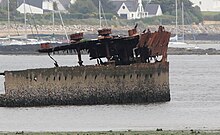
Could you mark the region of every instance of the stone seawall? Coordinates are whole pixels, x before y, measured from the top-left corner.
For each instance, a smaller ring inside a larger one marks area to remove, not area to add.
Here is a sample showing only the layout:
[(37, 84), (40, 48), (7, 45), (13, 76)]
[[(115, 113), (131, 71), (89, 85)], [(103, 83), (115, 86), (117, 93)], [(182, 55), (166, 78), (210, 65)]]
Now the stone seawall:
[(170, 101), (169, 78), (169, 62), (161, 62), (163, 63), (145, 64), (137, 64), (125, 66), (94, 66), (72, 67), (65, 67), (45, 69), (33, 69), (21, 71), (5, 71), (5, 95), (0, 95), (0, 106), (9, 106), (13, 107), (26, 106), (35, 106), (58, 105), (85, 105), (108, 104), (117, 104), (140, 103), (161, 102)]

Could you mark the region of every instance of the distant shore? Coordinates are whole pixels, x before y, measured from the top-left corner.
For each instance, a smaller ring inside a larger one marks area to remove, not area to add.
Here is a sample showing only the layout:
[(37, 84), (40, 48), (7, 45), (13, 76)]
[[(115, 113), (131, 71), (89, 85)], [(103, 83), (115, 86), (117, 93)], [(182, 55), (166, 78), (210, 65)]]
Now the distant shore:
[(117, 131), (99, 132), (22, 132), (24, 131), (16, 132), (0, 132), (0, 135), (6, 135), (4, 134), (11, 135), (15, 135), (19, 134), (26, 135), (40, 135), (38, 134), (45, 135), (57, 135), (55, 134), (62, 135), (216, 135), (220, 134), (220, 131), (218, 130), (209, 130), (205, 131), (195, 130), (188, 130), (170, 131), (162, 131), (162, 129), (157, 129), (157, 131), (123, 131)]
[[(40, 45), (12, 45), (10, 46), (0, 46), (0, 55), (42, 55), (36, 50), (40, 49)], [(168, 55), (220, 55), (220, 50), (214, 49), (215, 48), (203, 49), (185, 48), (169, 48), (168, 51)], [(67, 55), (67, 53), (66, 52), (62, 52), (57, 55)], [(70, 54), (68, 52), (68, 55), (73, 55), (76, 53)]]
[[(36, 25), (35, 27), (31, 25), (28, 25), (27, 27), (27, 31), (25, 31), (25, 29), (24, 25), (21, 24), (17, 25), (11, 25), (10, 29), (8, 29), (6, 24), (0, 24), (0, 30), (1, 28), (0, 37), (4, 37), (9, 35), (10, 34), (12, 36), (26, 34), (54, 34), (52, 33), (59, 34), (65, 34), (65, 30), (67, 34), (70, 34), (78, 32), (93, 33), (97, 33), (97, 31), (99, 28), (99, 26), (97, 25), (67, 25), (64, 27), (61, 25), (55, 25), (54, 29), (52, 25)], [(185, 34), (200, 34), (204, 33), (215, 34), (220, 34), (220, 25), (185, 25), (184, 28), (181, 26), (179, 26), (178, 31), (179, 34), (181, 35), (183, 32), (183, 30)], [(129, 29), (133, 28), (135, 26), (108, 26), (114, 31), (126, 31)], [(139, 31), (143, 31), (144, 29), (148, 29), (148, 28), (152, 31), (157, 31), (158, 29), (158, 25), (146, 25), (146, 27), (144, 26), (140, 26), (138, 27)], [(175, 25), (164, 25), (165, 29), (170, 32), (174, 34), (176, 33), (176, 29)]]
[(214, 48), (204, 49), (198, 49), (182, 48), (169, 48), (168, 51), (168, 55), (220, 55), (220, 50), (212, 49)]

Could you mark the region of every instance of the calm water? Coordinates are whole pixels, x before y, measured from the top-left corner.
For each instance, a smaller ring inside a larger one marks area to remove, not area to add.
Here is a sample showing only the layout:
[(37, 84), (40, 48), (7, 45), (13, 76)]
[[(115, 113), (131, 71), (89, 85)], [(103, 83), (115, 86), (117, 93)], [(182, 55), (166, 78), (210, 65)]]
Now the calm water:
[(170, 44), (169, 47), (180, 48), (195, 49), (195, 48), (202, 49), (206, 49), (213, 48), (217, 50), (220, 50), (220, 45), (218, 44), (187, 44), (183, 45), (185, 44), (181, 45), (177, 44), (173, 43), (175, 44)]
[[(211, 56), (208, 55), (204, 56), (169, 56), (170, 66), (170, 85), (172, 97), (172, 101), (167, 103), (139, 105), (113, 105), (91, 106), (77, 106), (30, 108), (0, 108), (0, 131), (79, 131), (128, 130), (155, 130), (156, 128), (171, 129), (201, 129), (205, 130), (210, 129), (220, 129), (220, 67), (220, 56)], [(9, 70), (43, 67), (53, 67), (53, 62), (46, 56), (4, 56), (0, 55), (0, 71)], [(76, 56), (55, 56), (60, 65), (66, 65), (70, 66), (77, 62)], [(0, 78), (1, 82), (5, 78)], [(84, 59), (88, 58), (84, 55)]]

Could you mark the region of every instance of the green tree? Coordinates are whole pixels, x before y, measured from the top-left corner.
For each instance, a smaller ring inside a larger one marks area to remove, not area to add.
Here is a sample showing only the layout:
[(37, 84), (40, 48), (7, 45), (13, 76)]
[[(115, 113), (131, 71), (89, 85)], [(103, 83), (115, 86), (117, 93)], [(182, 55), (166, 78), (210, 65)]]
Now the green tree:
[(69, 12), (72, 13), (78, 13), (87, 14), (92, 13), (97, 11), (97, 8), (91, 0), (78, 0), (74, 3), (76, 4), (71, 5), (69, 9)]
[[(2, 19), (0, 20), (7, 20), (8, 14), (8, 2), (9, 1), (5, 0), (3, 2), (2, 0), (0, 11), (0, 16)], [(16, 11), (17, 7), (17, 0), (10, 0), (9, 2), (9, 6), (10, 16), (12, 19), (14, 16), (18, 16), (18, 12)]]
[[(102, 7), (103, 8), (105, 13), (114, 13), (115, 6), (113, 5), (111, 1), (107, 0), (100, 0)], [(91, 0), (97, 8), (98, 10), (99, 6), (99, 0)]]
[(16, 12), (17, 6), (17, 0), (10, 0), (10, 10)]
[[(181, 5), (182, 1), (184, 3), (185, 19), (189, 21), (187, 22), (185, 23), (194, 23), (192, 22), (198, 23), (203, 21), (203, 17), (199, 7), (198, 6), (194, 7), (193, 8), (193, 3), (191, 1), (187, 0), (178, 0), (178, 9), (179, 19), (181, 18), (180, 16), (182, 11), (181, 10)], [(151, 4), (152, 3), (156, 4), (160, 4), (162, 9), (163, 13), (167, 15), (171, 15), (175, 16), (176, 12), (176, 7), (175, 0), (152, 0)]]

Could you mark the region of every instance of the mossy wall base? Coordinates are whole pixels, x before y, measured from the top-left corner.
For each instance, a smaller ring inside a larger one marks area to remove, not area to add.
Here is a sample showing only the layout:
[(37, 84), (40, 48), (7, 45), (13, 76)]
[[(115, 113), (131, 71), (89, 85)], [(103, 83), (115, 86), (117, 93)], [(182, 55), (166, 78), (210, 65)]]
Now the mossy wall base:
[(136, 64), (125, 66), (94, 66), (72, 67), (65, 67), (45, 69), (33, 69), (21, 71), (5, 71), (5, 95), (0, 95), (0, 106), (9, 106), (13, 107), (22, 106), (35, 106), (58, 105), (86, 105), (109, 104), (119, 104), (140, 103), (161, 102), (170, 101), (169, 76), (169, 62), (161, 62), (163, 63), (143, 64)]

